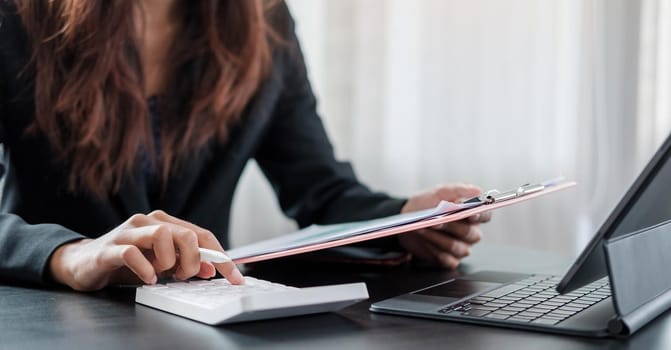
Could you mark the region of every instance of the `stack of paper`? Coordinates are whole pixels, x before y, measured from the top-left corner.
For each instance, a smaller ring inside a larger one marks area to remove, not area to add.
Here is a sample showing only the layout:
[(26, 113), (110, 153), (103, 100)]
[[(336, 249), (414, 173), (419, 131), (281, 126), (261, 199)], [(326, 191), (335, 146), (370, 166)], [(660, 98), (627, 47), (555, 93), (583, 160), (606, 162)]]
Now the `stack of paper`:
[[(454, 203), (443, 201), (435, 208), (404, 214), (400, 214), (378, 219), (323, 226), (313, 225), (295, 232), (234, 249), (228, 250), (227, 254), (237, 263), (255, 262), (349, 244), (415, 230), (440, 224), (464, 219), (476, 214), (516, 203), (539, 196), (574, 186), (575, 182), (544, 182), (540, 190), (537, 186), (533, 193), (524, 193), (520, 190), (517, 196), (508, 196), (505, 200), (497, 201), (492, 203), (485, 200), (472, 200), (462, 203)], [(498, 193), (510, 193), (516, 190), (512, 190)]]

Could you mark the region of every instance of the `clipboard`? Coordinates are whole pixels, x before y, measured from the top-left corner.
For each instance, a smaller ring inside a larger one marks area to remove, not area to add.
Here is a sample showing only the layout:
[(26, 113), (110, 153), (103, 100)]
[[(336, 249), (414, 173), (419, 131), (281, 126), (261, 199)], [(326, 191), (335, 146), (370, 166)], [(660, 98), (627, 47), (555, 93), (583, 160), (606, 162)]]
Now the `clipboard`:
[(462, 220), (477, 214), (516, 204), (528, 200), (573, 187), (577, 184), (572, 181), (564, 181), (559, 178), (542, 182), (524, 184), (516, 188), (504, 191), (492, 190), (484, 192), (479, 196), (467, 199), (460, 203), (442, 202), (435, 208), (413, 213), (401, 214), (379, 219), (324, 226), (313, 226), (289, 234), (237, 248), (227, 250), (227, 255), (237, 264), (252, 263), (316, 251), (399, 234), (450, 222)]

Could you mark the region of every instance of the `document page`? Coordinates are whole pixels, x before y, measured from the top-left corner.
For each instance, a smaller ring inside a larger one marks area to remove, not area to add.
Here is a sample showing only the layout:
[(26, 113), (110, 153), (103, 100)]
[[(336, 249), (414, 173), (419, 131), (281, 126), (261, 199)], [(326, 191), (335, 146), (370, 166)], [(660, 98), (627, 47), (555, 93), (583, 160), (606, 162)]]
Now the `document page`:
[(226, 252), (232, 259), (236, 259), (287, 250), (350, 237), (419, 221), (452, 213), (477, 206), (482, 203), (455, 203), (442, 201), (435, 208), (370, 220), (330, 225), (313, 225), (295, 232), (230, 250)]

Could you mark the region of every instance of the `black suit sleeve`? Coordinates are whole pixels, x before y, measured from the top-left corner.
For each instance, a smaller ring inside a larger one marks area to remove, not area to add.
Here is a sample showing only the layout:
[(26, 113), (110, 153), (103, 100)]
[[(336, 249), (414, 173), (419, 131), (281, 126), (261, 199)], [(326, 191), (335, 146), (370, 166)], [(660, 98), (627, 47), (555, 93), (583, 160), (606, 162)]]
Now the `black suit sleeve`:
[(39, 284), (49, 283), (48, 265), (50, 256), (60, 245), (84, 238), (83, 236), (56, 224), (46, 224), (30, 225), (15, 214), (0, 214), (0, 277), (5, 278)]
[(285, 213), (296, 220), (301, 227), (313, 224), (327, 224), (368, 219), (398, 214), (405, 203), (404, 199), (392, 198), (386, 194), (373, 192), (358, 181), (350, 164), (335, 159), (334, 152), (316, 109), (316, 100), (309, 82), (303, 57), (293, 29), (293, 23), (289, 20), (288, 39), (279, 55), (275, 55), (275, 65), (279, 64), (283, 83), (282, 94), (276, 106), (271, 126), (255, 157), (262, 170), (271, 183), (279, 198), (280, 204)]
[[(54, 250), (62, 244), (83, 238), (83, 236), (62, 226), (54, 224), (44, 224), (32, 225), (27, 223), (17, 215), (9, 213), (0, 213), (0, 278), (4, 278), (41, 284), (49, 281), (47, 268), (49, 259)], [(5, 79), (0, 79), (0, 151), (0, 168), (2, 172), (0, 176), (0, 185), (5, 186), (12, 183), (11, 154), (11, 149), (7, 149), (4, 140), (5, 120), (9, 117), (8, 96), (7, 86)], [(0, 77), (7, 77), (13, 74), (6, 71), (8, 66), (3, 58), (12, 57), (16, 52), (7, 52), (11, 46), (7, 43), (16, 39), (16, 33), (13, 29), (18, 26), (15, 16), (9, 16), (12, 10), (6, 2), (0, 1), (0, 45)], [(3, 208), (5, 203), (9, 202), (9, 198), (2, 198)], [(9, 196), (5, 192), (3, 196)]]

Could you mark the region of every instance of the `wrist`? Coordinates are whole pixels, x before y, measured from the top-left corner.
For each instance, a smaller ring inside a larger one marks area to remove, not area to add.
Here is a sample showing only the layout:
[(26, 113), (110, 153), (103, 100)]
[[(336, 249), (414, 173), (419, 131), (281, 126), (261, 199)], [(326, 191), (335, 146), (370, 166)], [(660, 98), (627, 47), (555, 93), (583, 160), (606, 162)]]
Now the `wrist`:
[(73, 287), (74, 276), (75, 272), (74, 273), (75, 264), (72, 263), (72, 257), (77, 255), (76, 250), (89, 239), (83, 239), (76, 241), (67, 243), (60, 246), (54, 251), (49, 261), (49, 271), (52, 279), (58, 283)]

